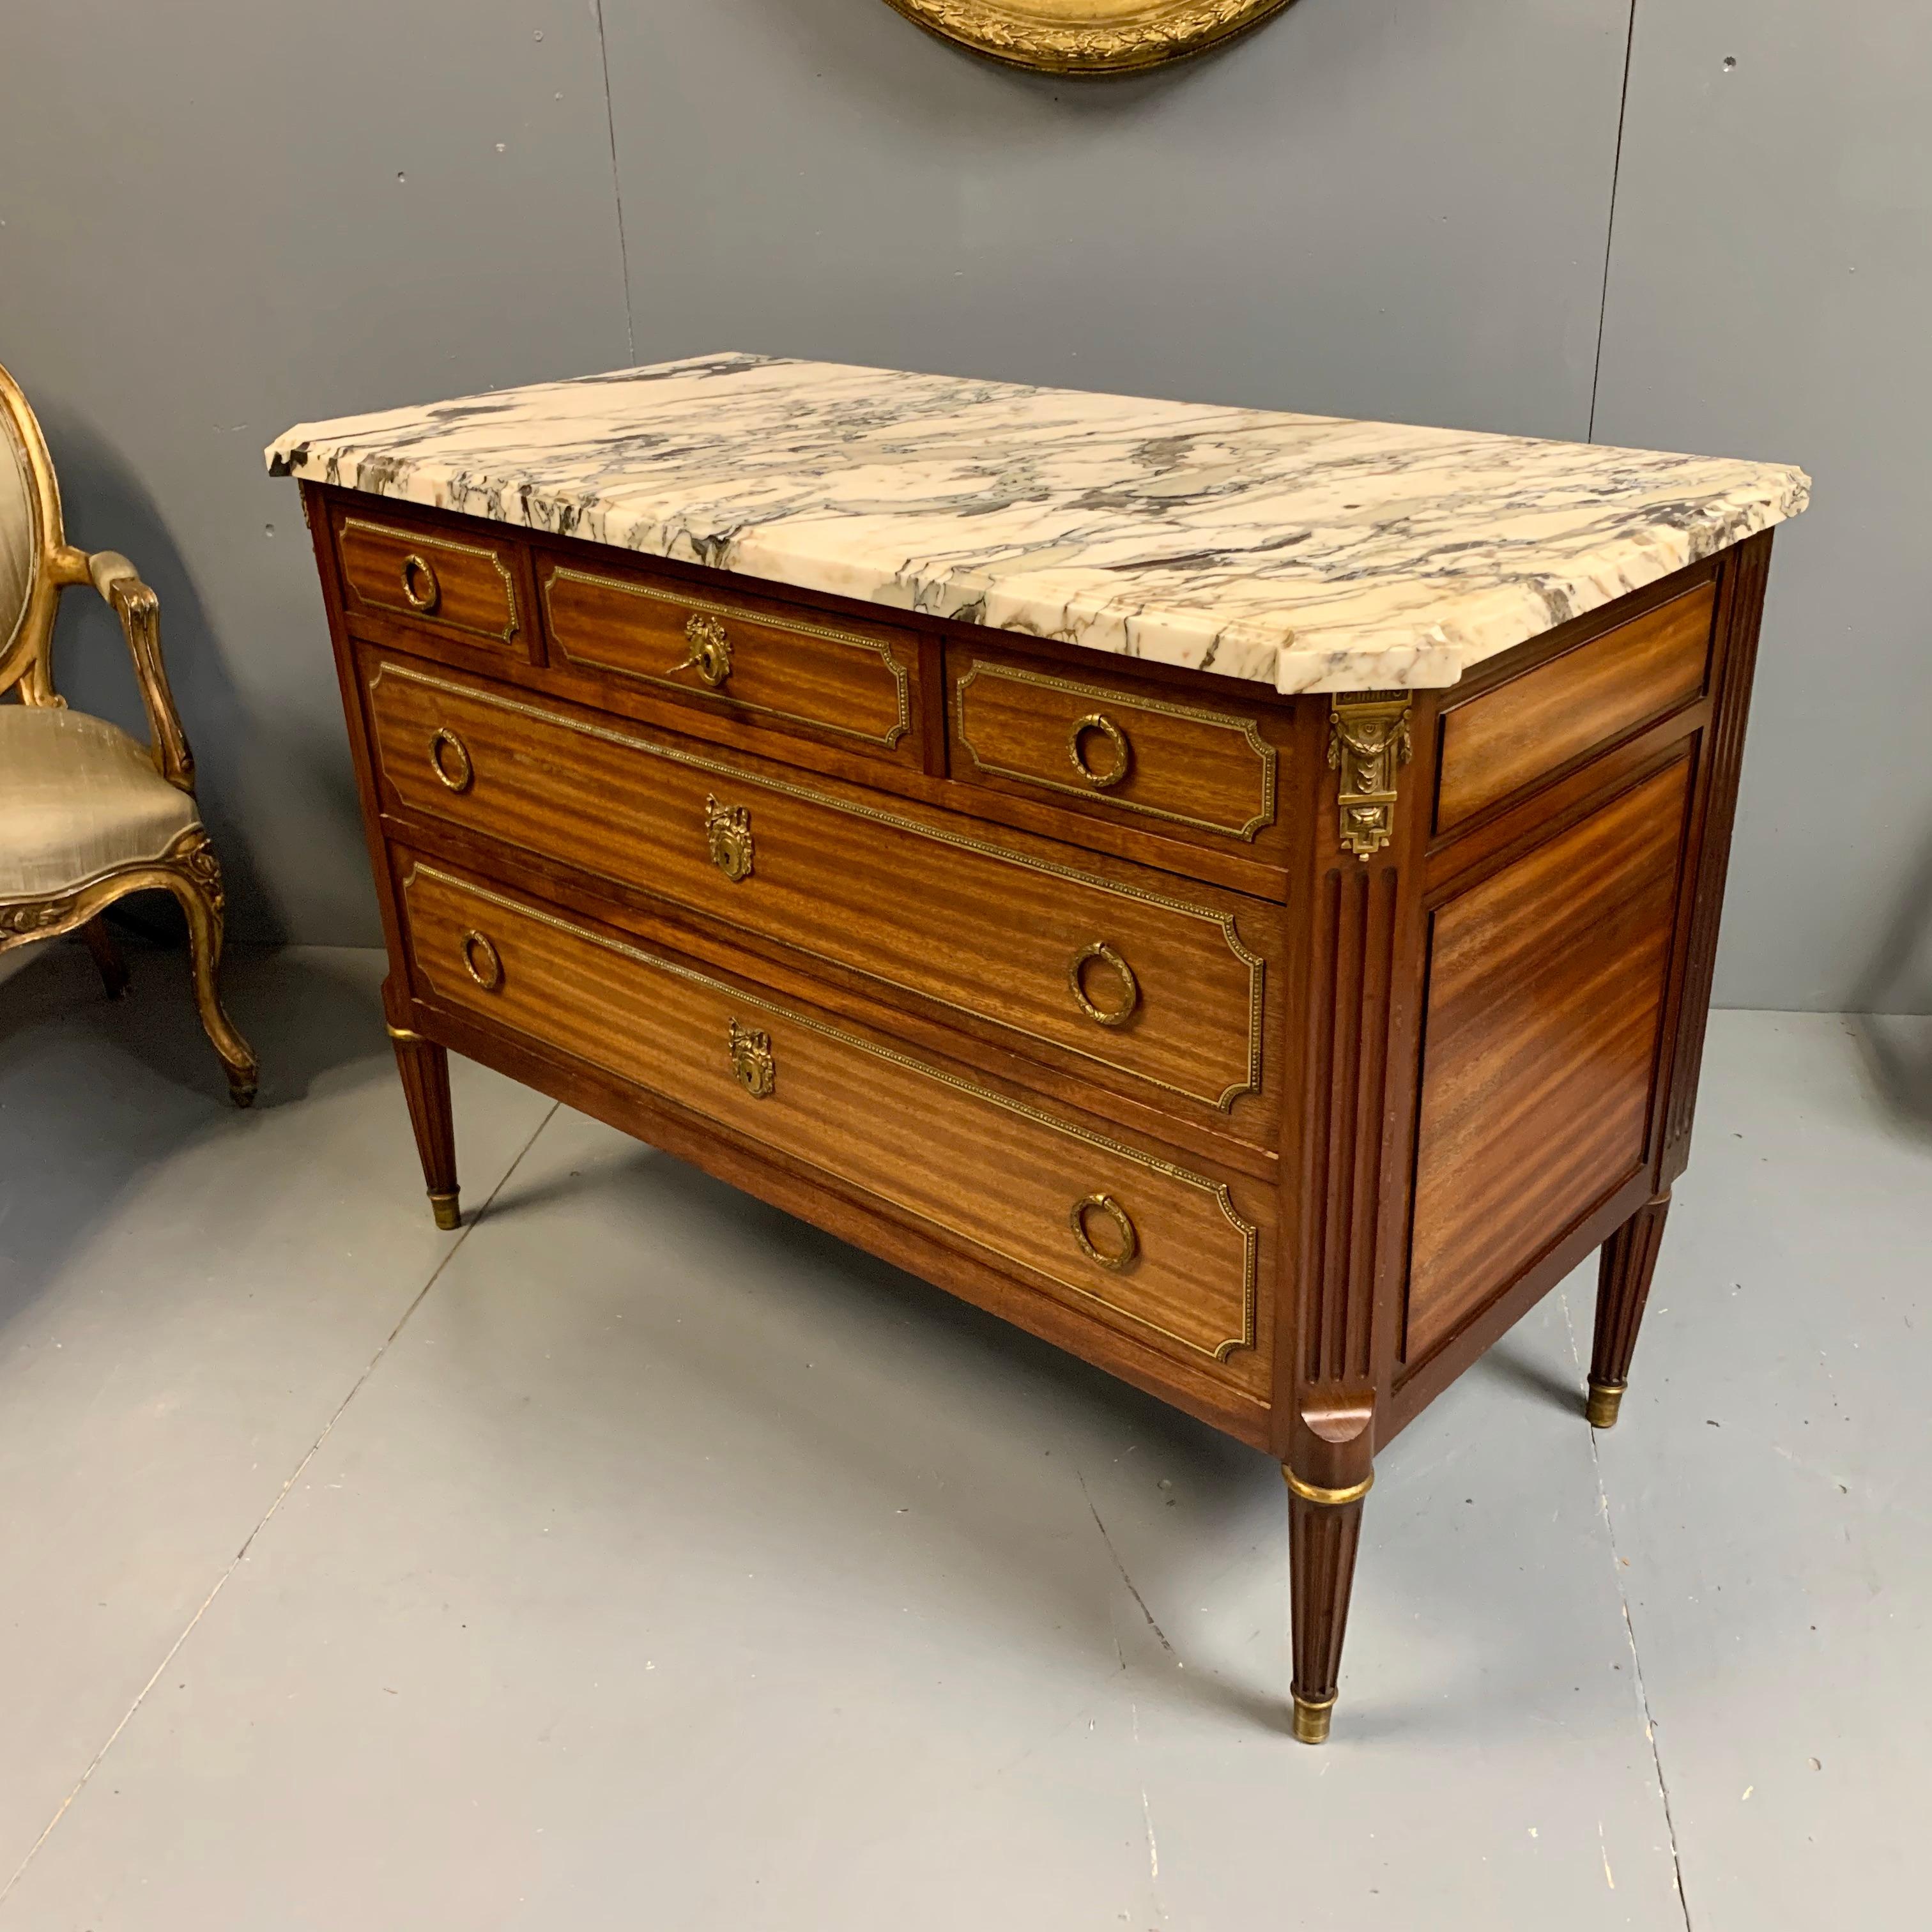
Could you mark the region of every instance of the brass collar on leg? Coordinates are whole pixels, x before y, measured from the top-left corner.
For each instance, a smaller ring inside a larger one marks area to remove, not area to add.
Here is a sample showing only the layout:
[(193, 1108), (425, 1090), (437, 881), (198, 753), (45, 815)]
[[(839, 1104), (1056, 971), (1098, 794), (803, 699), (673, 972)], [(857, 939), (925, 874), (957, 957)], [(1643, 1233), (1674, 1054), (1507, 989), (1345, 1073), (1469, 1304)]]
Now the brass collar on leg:
[(1297, 1742), (1318, 1746), (1328, 1740), (1336, 1697), (1333, 1695), (1324, 1700), (1306, 1700), (1298, 1692), (1292, 1694), (1293, 1712), (1293, 1733)]
[(1338, 1506), (1356, 1502), (1368, 1493), (1374, 1480), (1372, 1472), (1358, 1484), (1340, 1488), (1329, 1488), (1308, 1483), (1298, 1478), (1286, 1464), (1282, 1465), (1282, 1472), (1286, 1483), (1291, 1492), (1310, 1502), (1329, 1506)]

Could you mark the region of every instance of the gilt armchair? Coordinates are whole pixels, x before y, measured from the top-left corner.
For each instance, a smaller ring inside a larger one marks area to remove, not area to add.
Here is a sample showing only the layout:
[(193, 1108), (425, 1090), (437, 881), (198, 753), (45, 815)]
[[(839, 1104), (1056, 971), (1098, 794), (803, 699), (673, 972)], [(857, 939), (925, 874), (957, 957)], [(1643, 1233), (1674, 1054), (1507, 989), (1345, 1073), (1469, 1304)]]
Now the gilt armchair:
[[(57, 481), (38, 422), (16, 383), (0, 367), (0, 952), (79, 928), (87, 939), (111, 997), (125, 990), (125, 972), (100, 914), (124, 895), (154, 888), (172, 892), (186, 914), (196, 1008), (237, 1106), (248, 1106), (257, 1090), (257, 1060), (224, 1012), (217, 986), (225, 907), (220, 866), (194, 798), (194, 764), (172, 700), (160, 650), (158, 598), (125, 557), (112, 551), (88, 554), (65, 543)], [(50, 658), (56, 605), (64, 588), (90, 584), (116, 612), (133, 658), (152, 736), (146, 748), (110, 722), (68, 709), (52, 686)]]

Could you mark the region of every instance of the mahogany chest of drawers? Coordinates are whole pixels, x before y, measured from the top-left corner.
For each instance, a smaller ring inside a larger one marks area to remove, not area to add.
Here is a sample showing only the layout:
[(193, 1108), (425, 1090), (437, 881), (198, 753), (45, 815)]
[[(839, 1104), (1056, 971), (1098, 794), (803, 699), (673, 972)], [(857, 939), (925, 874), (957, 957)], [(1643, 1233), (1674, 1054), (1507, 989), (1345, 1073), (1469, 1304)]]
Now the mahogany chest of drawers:
[(390, 958), (387, 1013), (436, 1214), (454, 1226), (458, 1202), (446, 1052), (469, 1054), (946, 1287), (1277, 1458), (1289, 1491), (1295, 1732), (1312, 1742), (1328, 1732), (1360, 1522), (1376, 1451), (1566, 1273), (1603, 1250), (1589, 1418), (1615, 1420), (1673, 1180), (1686, 1164), (1770, 536), (1767, 530), (1486, 659), (1451, 686), (1280, 694), (1263, 682), (1138, 661), (308, 480), (302, 486), (330, 620)]
[(717, 574), (660, 565), (308, 485), (394, 969), (386, 997), (433, 1202), (453, 1226), (458, 1192), (444, 1051), (460, 1050), (639, 1135), (991, 1309), (1282, 1459), (1296, 1519), (1297, 1691), (1306, 1731), (1332, 1699), (1357, 1516), (1377, 1448), (1592, 1247), (1609, 1244), (1593, 1387), (1601, 1422), (1624, 1378), (1670, 1183), (1684, 1163), (1768, 536), (1498, 659), (1454, 692), (1285, 699), (1198, 674), (1141, 675), (942, 624), (895, 625)]

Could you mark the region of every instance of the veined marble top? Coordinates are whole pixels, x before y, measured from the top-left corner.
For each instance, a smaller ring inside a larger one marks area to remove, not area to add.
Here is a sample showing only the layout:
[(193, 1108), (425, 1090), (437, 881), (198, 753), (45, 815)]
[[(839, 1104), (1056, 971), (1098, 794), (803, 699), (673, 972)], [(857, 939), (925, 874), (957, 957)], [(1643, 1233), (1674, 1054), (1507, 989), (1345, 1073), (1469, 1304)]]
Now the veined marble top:
[(272, 471), (815, 590), (1268, 684), (1284, 692), (1450, 686), (1471, 665), (1801, 512), (1809, 479), (1790, 466), (723, 353), (293, 428), (266, 452)]

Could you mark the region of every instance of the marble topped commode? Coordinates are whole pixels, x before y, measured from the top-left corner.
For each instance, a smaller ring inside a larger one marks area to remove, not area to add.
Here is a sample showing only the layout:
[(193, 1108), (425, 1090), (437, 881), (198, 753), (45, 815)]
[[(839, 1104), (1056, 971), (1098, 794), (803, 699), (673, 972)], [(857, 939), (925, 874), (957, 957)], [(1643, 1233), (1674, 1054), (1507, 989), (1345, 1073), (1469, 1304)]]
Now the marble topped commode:
[[(1807, 481), (1791, 468), (724, 355), (293, 429), (269, 453), (300, 484), (322, 586), (390, 962), (384, 1004), (436, 1219), (460, 1219), (447, 1054), (456, 1050), (584, 1110), (1001, 1316), (1276, 1460), (1287, 1485), (1295, 1737), (1320, 1742), (1336, 1697), (1354, 1558), (1378, 1453), (1559, 1280), (1600, 1251), (1596, 1326), (1579, 1420), (1616, 1420), (1675, 1182), (1686, 1167), (1773, 525), (1804, 508)], [(725, 1296), (710, 1359), (734, 1348)], [(1476, 1400), (1453, 1426), (1490, 1426)]]
[(1803, 472), (1776, 465), (1103, 394), (728, 353), (293, 428), (267, 452), (277, 472), (740, 573), (770, 581), (1267, 684), (1282, 693), (1453, 686), (1470, 666), (1797, 515), (1808, 496)]

